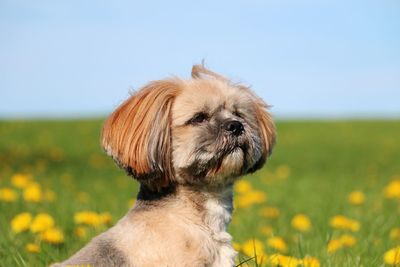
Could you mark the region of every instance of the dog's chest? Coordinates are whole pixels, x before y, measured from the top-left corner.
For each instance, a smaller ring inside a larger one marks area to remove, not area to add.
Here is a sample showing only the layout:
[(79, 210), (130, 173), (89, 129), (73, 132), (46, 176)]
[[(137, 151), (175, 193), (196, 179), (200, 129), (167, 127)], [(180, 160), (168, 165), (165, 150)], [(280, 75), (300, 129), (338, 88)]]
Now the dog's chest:
[(236, 254), (237, 254), (232, 247), (231, 243), (232, 239), (231, 235), (226, 231), (227, 226), (231, 219), (232, 205), (231, 201), (218, 199), (209, 199), (205, 204), (206, 213), (205, 218), (205, 223), (209, 228), (211, 232), (211, 236), (215, 252), (214, 262), (211, 266), (229, 267), (234, 265)]

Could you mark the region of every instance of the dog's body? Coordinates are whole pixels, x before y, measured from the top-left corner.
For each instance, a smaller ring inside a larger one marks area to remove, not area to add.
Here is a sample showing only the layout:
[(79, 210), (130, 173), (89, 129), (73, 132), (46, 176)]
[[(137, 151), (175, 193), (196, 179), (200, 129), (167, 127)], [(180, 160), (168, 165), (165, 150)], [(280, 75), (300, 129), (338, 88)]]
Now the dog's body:
[(176, 79), (153, 82), (139, 91), (121, 105), (104, 124), (102, 140), (105, 151), (115, 159), (117, 163), (140, 182), (141, 186), (135, 206), (114, 226), (104, 233), (96, 237), (86, 246), (69, 259), (55, 266), (87, 265), (94, 266), (132, 266), (136, 267), (159, 266), (202, 266), (229, 267), (234, 266), (236, 253), (231, 245), (231, 237), (226, 230), (232, 214), (232, 185), (239, 176), (260, 169), (271, 151), (275, 136), (274, 126), (263, 102), (245, 87), (240, 85), (233, 85), (226, 79), (200, 66), (194, 66), (192, 73), (193, 80), (180, 80)]
[(64, 263), (64, 265), (117, 266), (202, 266), (229, 267), (233, 266), (236, 253), (231, 246), (231, 237), (226, 231), (226, 227), (230, 219), (232, 208), (232, 197), (230, 187), (221, 192), (201, 192), (182, 187), (168, 197), (150, 200), (139, 198), (134, 208), (113, 227), (106, 232), (93, 239), (89, 244)]

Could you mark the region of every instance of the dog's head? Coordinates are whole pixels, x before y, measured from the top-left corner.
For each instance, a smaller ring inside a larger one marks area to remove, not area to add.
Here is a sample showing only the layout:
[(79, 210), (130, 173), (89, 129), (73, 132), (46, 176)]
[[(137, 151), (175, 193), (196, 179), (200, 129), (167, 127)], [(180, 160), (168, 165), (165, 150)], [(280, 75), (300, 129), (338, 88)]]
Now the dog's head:
[(102, 144), (107, 153), (113, 157), (119, 165), (142, 183), (151, 188), (158, 189), (174, 184), (211, 185), (219, 185), (232, 182), (236, 177), (256, 170), (262, 167), (271, 151), (275, 138), (275, 129), (271, 118), (267, 111), (267, 105), (245, 86), (233, 84), (225, 78), (196, 64), (192, 70), (192, 80), (171, 79), (152, 82), (138, 91), (117, 108), (105, 122), (102, 135)]

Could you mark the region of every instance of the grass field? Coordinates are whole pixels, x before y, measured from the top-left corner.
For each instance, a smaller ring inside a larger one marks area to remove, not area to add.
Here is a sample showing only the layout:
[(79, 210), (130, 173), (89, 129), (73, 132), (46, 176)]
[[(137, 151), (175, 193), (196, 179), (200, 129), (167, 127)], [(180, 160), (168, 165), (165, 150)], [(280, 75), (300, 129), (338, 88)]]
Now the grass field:
[[(277, 123), (278, 142), (266, 167), (241, 181), (236, 188), (235, 204), (236, 208), (230, 228), (236, 247), (242, 251), (240, 259), (245, 260), (255, 249), (265, 265), (270, 266), (278, 261), (283, 266), (296, 266), (297, 260), (310, 256), (315, 258), (313, 262), (302, 262), (307, 266), (340, 266), (385, 266), (384, 254), (389, 250), (400, 246), (400, 181), (400, 154), (400, 121), (349, 121), (321, 122), (281, 121)], [(114, 223), (127, 212), (137, 191), (137, 182), (128, 177), (101, 151), (99, 143), (101, 120), (81, 120), (77, 121), (30, 121), (0, 122), (0, 266), (44, 266), (64, 259), (86, 243), (93, 236), (109, 227), (109, 215)], [(28, 211), (33, 218), (40, 213), (50, 214), (60, 232), (45, 231), (46, 220), (37, 220), (35, 229), (27, 216), (19, 218), (12, 229), (11, 222), (15, 216)], [(400, 255), (386, 254), (386, 261), (400, 264)], [(106, 213), (101, 216), (92, 213), (82, 214), (80, 220), (75, 214), (84, 211)], [(252, 260), (241, 266), (253, 266), (257, 264)], [(292, 222), (293, 216), (303, 214), (296, 222)], [(341, 215), (352, 220), (335, 217)], [(349, 193), (358, 191), (352, 194), (349, 202)]]

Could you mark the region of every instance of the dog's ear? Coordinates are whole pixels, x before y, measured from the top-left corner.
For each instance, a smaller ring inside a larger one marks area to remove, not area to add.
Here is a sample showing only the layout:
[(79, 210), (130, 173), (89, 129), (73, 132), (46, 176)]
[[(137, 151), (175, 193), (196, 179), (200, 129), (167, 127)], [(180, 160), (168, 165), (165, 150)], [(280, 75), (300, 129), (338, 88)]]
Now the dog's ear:
[(180, 91), (180, 87), (177, 81), (171, 80), (164, 80), (152, 82), (135, 93), (115, 110), (104, 123), (101, 140), (103, 148), (114, 158), (116, 162), (130, 174), (141, 182), (154, 189), (159, 189), (170, 184), (173, 178), (171, 142), (171, 112), (173, 101)]
[(271, 116), (267, 110), (268, 109), (268, 105), (261, 99), (257, 97), (256, 96), (255, 102), (255, 106), (254, 106), (259, 125), (260, 126), (259, 130), (263, 140), (264, 149), (263, 152), (263, 157), (267, 157), (268, 156), (272, 153), (272, 149), (275, 143), (276, 139), (276, 133), (275, 126), (274, 124)]
[(263, 146), (262, 149), (262, 156), (252, 169), (251, 172), (255, 171), (262, 167), (266, 160), (268, 156), (272, 153), (272, 149), (275, 144), (276, 138), (276, 130), (271, 116), (268, 110), (269, 106), (260, 98), (256, 95), (246, 86), (238, 85), (241, 90), (244, 90), (250, 94), (253, 101), (253, 107), (254, 111), (257, 121), (259, 133), (261, 137)]

